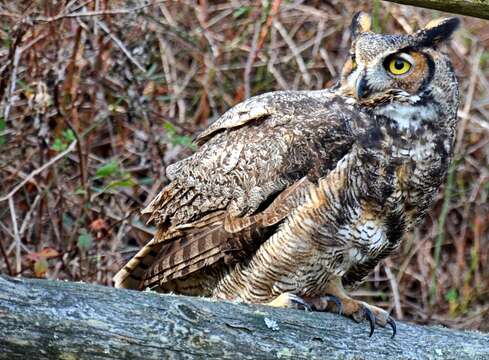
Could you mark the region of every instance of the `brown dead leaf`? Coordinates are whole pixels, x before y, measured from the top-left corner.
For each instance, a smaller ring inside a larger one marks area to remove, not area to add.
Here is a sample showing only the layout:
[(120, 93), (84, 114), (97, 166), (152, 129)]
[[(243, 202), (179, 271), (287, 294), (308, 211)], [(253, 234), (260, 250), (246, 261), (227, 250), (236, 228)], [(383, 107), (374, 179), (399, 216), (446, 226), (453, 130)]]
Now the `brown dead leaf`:
[(143, 96), (147, 97), (151, 97), (154, 94), (155, 90), (155, 85), (154, 81), (149, 81), (146, 85), (143, 91)]
[(105, 220), (101, 218), (96, 218), (98, 219), (93, 220), (89, 226), (90, 228), (93, 232), (104, 231), (108, 231), (109, 227)]
[(47, 259), (50, 258), (59, 256), (59, 252), (56, 250), (52, 248), (46, 247), (48, 248), (44, 248), (38, 253), (40, 257), (43, 257)]
[(47, 259), (59, 256), (60, 255), (58, 251), (53, 248), (47, 247), (40, 250), (42, 251), (29, 253), (27, 256), (28, 259), (32, 261), (37, 262), (41, 259)]

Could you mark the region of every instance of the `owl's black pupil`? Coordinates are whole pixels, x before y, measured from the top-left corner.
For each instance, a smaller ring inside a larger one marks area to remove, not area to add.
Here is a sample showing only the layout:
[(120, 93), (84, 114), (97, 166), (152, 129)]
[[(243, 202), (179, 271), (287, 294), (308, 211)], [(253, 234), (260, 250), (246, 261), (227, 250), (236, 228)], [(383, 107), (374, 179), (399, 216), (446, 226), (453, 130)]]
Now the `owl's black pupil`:
[(404, 61), (400, 59), (396, 59), (394, 66), (397, 70), (402, 70), (404, 67)]

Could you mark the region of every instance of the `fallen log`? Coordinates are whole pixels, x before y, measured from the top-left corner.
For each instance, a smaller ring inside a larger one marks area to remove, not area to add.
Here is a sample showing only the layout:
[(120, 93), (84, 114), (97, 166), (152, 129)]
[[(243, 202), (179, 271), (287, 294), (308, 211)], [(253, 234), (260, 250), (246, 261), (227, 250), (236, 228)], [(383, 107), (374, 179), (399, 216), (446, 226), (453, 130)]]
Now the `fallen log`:
[(489, 359), (489, 334), (453, 330), (436, 326), (422, 326), (398, 322), (398, 335), (392, 340), (390, 329), (377, 329), (372, 337), (368, 337), (369, 330), (367, 322), (359, 324), (334, 314), (279, 309), (198, 298), (123, 290), (81, 283), (4, 277), (0, 276), (0, 359), (92, 359), (165, 359), (170, 358), (187, 359), (191, 358), (250, 359), (480, 359)]
[(463, 15), (481, 18), (484, 19), (489, 19), (489, 1), (485, 0), (385, 0), (388, 1), (406, 5), (409, 5), (431, 9)]

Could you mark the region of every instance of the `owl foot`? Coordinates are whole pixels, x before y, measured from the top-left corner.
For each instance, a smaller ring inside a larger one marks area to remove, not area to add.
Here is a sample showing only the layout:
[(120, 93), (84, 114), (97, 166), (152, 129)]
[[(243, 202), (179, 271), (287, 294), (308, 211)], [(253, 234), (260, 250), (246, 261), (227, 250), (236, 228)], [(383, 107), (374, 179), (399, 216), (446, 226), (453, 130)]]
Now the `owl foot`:
[(331, 304), (334, 304), (339, 315), (343, 315), (343, 305), (341, 301), (337, 296), (333, 295), (327, 295), (319, 297), (311, 298), (306, 298), (306, 300), (312, 307), (314, 311), (328, 311), (332, 310)]
[(369, 336), (373, 336), (376, 324), (382, 328), (388, 325), (392, 328), (393, 333), (392, 338), (396, 335), (397, 329), (394, 319), (390, 316), (388, 312), (380, 308), (358, 300), (352, 299), (345, 291), (340, 281), (336, 281), (331, 283), (328, 290), (329, 295), (320, 297), (304, 299), (317, 311), (330, 311), (337, 310), (339, 313), (351, 318), (356, 322), (360, 322), (363, 320), (367, 320), (370, 325), (370, 332)]
[[(370, 327), (370, 331), (369, 338), (374, 334), (376, 324), (383, 328), (388, 324), (392, 329), (393, 333), (392, 338), (396, 336), (397, 328), (394, 319), (390, 316), (388, 312), (380, 308), (361, 301), (355, 300), (348, 296), (341, 287), (341, 291), (336, 291), (336, 294), (331, 294), (319, 297), (313, 297), (303, 298), (292, 293), (283, 293), (270, 302), (265, 304), (269, 306), (284, 308), (290, 308), (311, 311), (337, 311), (340, 315), (344, 315), (351, 318), (358, 323), (364, 320), (368, 320)], [(334, 291), (334, 288), (329, 289)]]
[(330, 295), (308, 299), (307, 302), (310, 303), (315, 311), (329, 311), (337, 309), (339, 313), (352, 318), (355, 322), (360, 322), (363, 320), (368, 320), (370, 327), (370, 332), (369, 336), (371, 337), (374, 332), (376, 324), (382, 327), (389, 325), (393, 331), (392, 337), (394, 337), (396, 333), (396, 324), (393, 318), (384, 310), (364, 302), (358, 301), (346, 296), (342, 297), (341, 298), (335, 295)]
[(266, 303), (266, 305), (275, 307), (284, 308), (290, 308), (309, 311), (313, 311), (311, 305), (299, 296), (292, 293), (287, 292), (283, 293), (270, 302)]
[(384, 328), (387, 324), (391, 327), (393, 332), (392, 337), (393, 338), (395, 337), (397, 330), (396, 324), (394, 320), (387, 311), (367, 303), (350, 299), (351, 302), (356, 305), (351, 306), (353, 310), (356, 306), (356, 311), (354, 310), (348, 315), (345, 311), (345, 315), (350, 316), (354, 321), (359, 322), (365, 319), (369, 320), (370, 326), (370, 338), (373, 334), (375, 329), (375, 325), (378, 325)]

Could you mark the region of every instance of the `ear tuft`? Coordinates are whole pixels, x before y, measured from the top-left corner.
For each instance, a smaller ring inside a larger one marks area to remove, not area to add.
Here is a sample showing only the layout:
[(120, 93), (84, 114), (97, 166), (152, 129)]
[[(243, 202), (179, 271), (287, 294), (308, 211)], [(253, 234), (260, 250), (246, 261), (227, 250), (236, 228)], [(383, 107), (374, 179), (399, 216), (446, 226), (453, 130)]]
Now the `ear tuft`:
[(372, 23), (372, 19), (370, 15), (364, 12), (359, 12), (354, 15), (350, 28), (352, 37), (353, 38), (357, 37), (360, 33), (365, 32), (371, 31)]
[(436, 19), (431, 21), (422, 29), (418, 31), (415, 35), (419, 40), (418, 46), (425, 47), (435, 47), (441, 43), (446, 41), (450, 38), (454, 31), (456, 31), (460, 24), (460, 19), (453, 17), (449, 18), (444, 18)]

